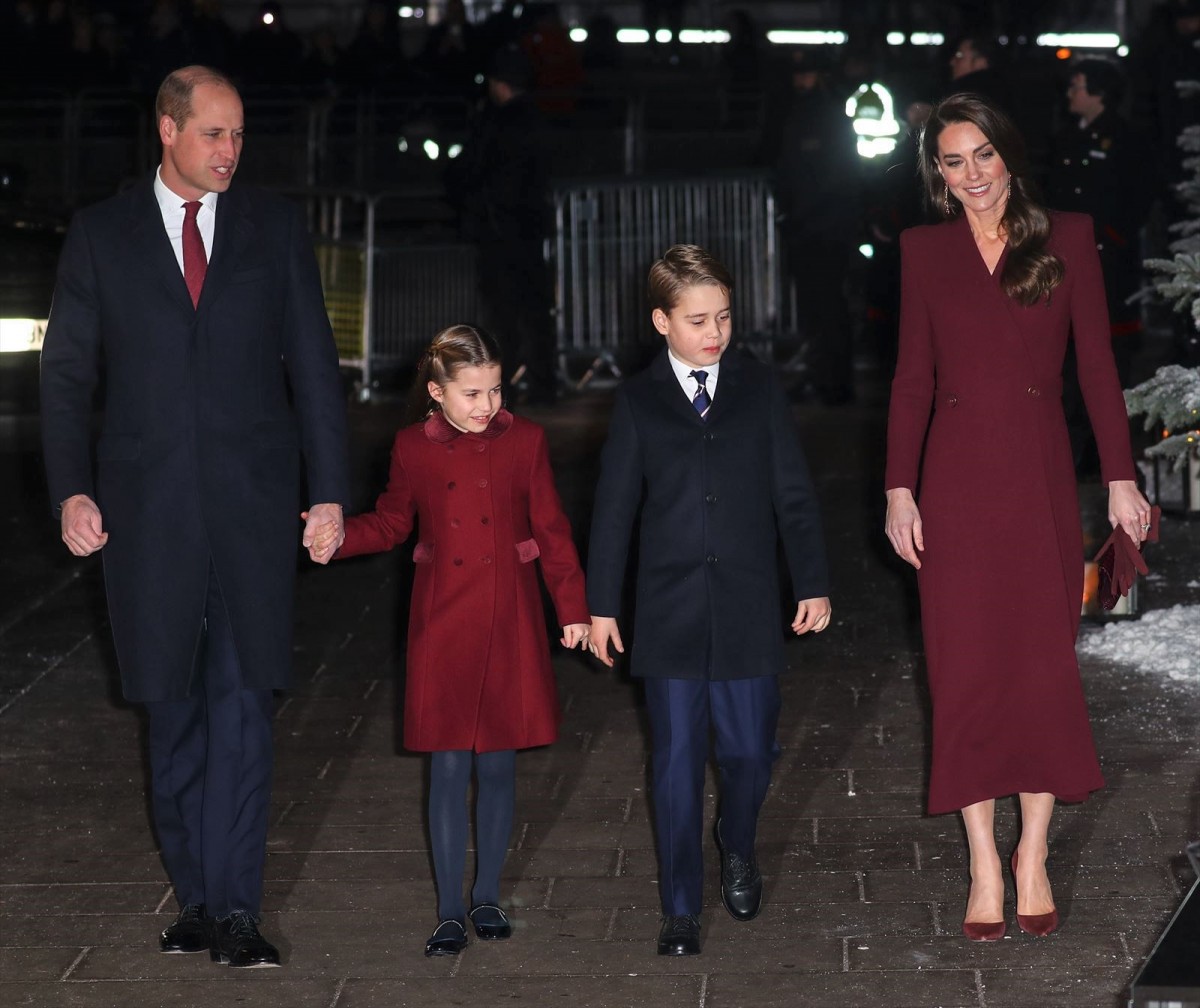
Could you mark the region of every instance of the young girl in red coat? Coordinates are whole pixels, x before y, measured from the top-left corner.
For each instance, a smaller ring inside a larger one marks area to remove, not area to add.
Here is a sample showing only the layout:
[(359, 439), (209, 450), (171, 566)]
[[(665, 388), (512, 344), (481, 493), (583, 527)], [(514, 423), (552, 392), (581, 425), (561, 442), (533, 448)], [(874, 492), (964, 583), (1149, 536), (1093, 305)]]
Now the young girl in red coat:
[[(560, 716), (536, 568), (538, 559), (562, 629), (563, 647), (586, 646), (590, 628), (583, 574), (552, 475), (542, 428), (502, 408), (500, 353), (491, 335), (467, 325), (454, 325), (437, 334), (421, 362), (414, 391), (425, 417), (395, 437), (388, 485), (371, 512), (349, 518), (338, 557), (385, 551), (405, 541), (417, 525), (404, 709), (404, 744), (408, 749), (432, 752), (428, 811), (440, 922), (424, 948), (427, 956), (458, 954), (467, 944), (467, 918), (480, 939), (508, 939), (512, 926), (499, 904), (499, 881), (511, 831), (515, 786), (515, 750), (555, 742)], [(476, 806), (477, 871), (468, 914), (462, 892), (468, 823), (466, 796), (473, 768), (478, 778)], [(330, 524), (316, 546), (337, 534)]]

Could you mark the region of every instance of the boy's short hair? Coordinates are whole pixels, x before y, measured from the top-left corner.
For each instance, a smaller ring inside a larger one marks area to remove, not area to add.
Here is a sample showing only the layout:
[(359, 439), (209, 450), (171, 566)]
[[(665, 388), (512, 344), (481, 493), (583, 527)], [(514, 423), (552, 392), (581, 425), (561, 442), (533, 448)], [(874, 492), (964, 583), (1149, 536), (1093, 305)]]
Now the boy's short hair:
[(671, 247), (651, 266), (648, 277), (648, 299), (651, 310), (660, 309), (668, 315), (675, 306), (686, 288), (699, 285), (719, 286), (727, 295), (732, 291), (732, 278), (722, 263), (700, 246), (689, 244), (678, 244)]

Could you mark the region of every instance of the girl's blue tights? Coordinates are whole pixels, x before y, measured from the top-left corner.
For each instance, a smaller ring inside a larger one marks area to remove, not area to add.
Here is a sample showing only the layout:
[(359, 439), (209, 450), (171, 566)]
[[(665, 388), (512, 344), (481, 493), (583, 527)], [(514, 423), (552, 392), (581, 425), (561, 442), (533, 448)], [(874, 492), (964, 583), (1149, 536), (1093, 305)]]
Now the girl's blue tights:
[(476, 809), (476, 876), (471, 895), (472, 904), (498, 903), (500, 878), (512, 829), (515, 792), (515, 750), (507, 750), (475, 754), (469, 750), (432, 752), (428, 815), (438, 899), (439, 920), (465, 919), (463, 888), (468, 823), (467, 796), (473, 764), (477, 780)]

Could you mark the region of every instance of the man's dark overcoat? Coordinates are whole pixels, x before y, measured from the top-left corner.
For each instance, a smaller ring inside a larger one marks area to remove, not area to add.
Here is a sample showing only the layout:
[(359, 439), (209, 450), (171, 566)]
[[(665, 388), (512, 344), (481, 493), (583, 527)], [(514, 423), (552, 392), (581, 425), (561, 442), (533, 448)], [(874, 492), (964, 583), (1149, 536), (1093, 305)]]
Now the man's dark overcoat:
[[(664, 349), (648, 367), (618, 387), (596, 495), (587, 569), (588, 600), (593, 616), (618, 616), (634, 524), (641, 511), (631, 672), (636, 676), (726, 680), (775, 675), (784, 670), (784, 628), (794, 615), (794, 603), (830, 594), (818, 504), (792, 416), (782, 389), (768, 366), (731, 350), (723, 355), (711, 408), (702, 420), (678, 382)], [(792, 583), (793, 610), (783, 613), (777, 562), (780, 541)]]
[[(301, 453), (308, 478), (303, 504), (347, 501), (345, 404), (316, 263), (300, 212), (283, 198), (236, 184), (218, 197), (213, 245), (199, 306), (194, 309), (148, 176), (133, 188), (76, 214), (66, 237), (42, 358), (43, 443), (52, 503), (57, 507), (70, 496), (86, 493), (98, 503), (110, 539), (102, 551), (110, 616), (126, 697), (138, 701), (178, 699), (189, 693), (211, 565), (226, 601), (246, 688), (286, 688), (291, 666), (292, 605), (299, 526)], [(90, 430), (97, 376), (103, 372), (102, 422), (93, 466)]]

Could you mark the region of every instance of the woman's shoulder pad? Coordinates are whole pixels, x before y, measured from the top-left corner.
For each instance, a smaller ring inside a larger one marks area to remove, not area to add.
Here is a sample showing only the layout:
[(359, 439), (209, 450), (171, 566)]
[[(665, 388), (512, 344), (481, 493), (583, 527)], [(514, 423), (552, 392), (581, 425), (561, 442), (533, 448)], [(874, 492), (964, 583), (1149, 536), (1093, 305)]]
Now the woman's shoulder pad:
[(901, 232), (900, 237), (901, 246), (905, 248), (922, 248), (937, 244), (944, 240), (946, 232), (946, 222), (923, 224), (910, 227)]
[(1052, 234), (1057, 234), (1068, 237), (1075, 237), (1079, 235), (1089, 236), (1089, 240), (1094, 233), (1092, 219), (1088, 214), (1077, 212), (1054, 210), (1048, 210)]

